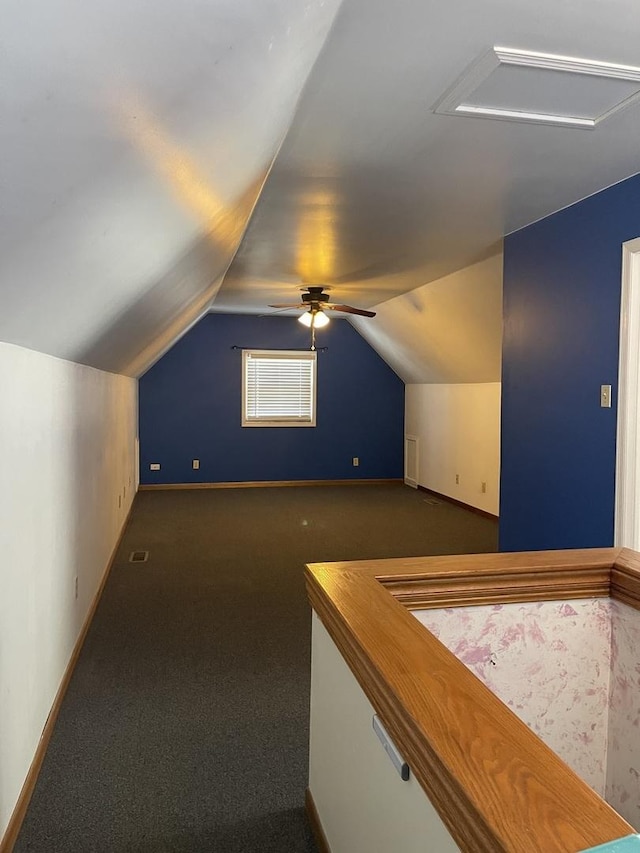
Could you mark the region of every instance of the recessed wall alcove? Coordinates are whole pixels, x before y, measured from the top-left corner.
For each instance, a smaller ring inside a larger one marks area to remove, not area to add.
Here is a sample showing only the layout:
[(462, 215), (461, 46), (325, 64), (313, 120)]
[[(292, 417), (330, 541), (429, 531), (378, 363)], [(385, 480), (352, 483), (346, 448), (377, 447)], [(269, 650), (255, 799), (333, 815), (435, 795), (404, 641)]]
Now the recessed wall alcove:
[(637, 611), (621, 602), (606, 598), (487, 605), (416, 611), (412, 614), (474, 673), (574, 771), (630, 823), (640, 827), (640, 622)]

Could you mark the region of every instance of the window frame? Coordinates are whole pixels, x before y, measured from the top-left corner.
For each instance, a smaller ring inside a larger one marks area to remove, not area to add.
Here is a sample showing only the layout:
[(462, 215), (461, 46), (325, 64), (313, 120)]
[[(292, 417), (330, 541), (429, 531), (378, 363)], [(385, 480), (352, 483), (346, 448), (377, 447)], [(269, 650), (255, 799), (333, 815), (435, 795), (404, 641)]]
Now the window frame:
[[(317, 352), (305, 350), (242, 349), (242, 376), (241, 427), (315, 427), (317, 414)], [(310, 362), (312, 366), (311, 375), (311, 420), (305, 420), (298, 418), (284, 417), (275, 419), (263, 418), (248, 418), (247, 412), (248, 374), (247, 364), (250, 358), (261, 358), (277, 360), (300, 360)]]

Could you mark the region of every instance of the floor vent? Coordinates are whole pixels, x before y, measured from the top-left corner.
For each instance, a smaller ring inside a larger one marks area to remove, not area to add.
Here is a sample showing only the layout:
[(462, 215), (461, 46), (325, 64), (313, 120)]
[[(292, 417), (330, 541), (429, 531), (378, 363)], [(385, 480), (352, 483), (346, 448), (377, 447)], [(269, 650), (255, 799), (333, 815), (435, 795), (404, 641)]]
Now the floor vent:
[(423, 501), (424, 502), (430, 506), (439, 506), (441, 505), (441, 501), (437, 500), (439, 499), (428, 497), (430, 498), (424, 498)]
[(149, 556), (149, 552), (145, 550), (137, 550), (131, 552), (129, 558), (129, 563), (137, 563), (146, 562)]

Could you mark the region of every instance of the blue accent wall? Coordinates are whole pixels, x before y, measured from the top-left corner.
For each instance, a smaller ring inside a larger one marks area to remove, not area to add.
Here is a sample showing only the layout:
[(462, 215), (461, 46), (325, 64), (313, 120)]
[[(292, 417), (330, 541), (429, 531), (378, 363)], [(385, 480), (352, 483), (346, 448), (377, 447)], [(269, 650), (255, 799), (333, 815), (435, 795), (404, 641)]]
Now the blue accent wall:
[[(139, 386), (141, 483), (160, 483), (383, 478), (403, 477), (404, 384), (348, 322), (335, 319), (327, 328), (318, 332), (317, 346), (329, 349), (318, 354), (317, 427), (241, 428), (242, 352), (231, 347), (266, 349), (310, 349), (310, 333), (292, 317), (259, 317), (218, 314), (208, 314), (141, 378)], [(159, 473), (148, 470), (151, 462), (162, 464)], [(200, 459), (200, 471), (192, 470), (193, 458)], [(359, 468), (352, 465), (353, 456), (359, 457)]]
[[(622, 243), (640, 235), (640, 175), (627, 180), (505, 238), (504, 249), (504, 311), (500, 547), (502, 551), (605, 546), (613, 545), (618, 361)], [(600, 384), (612, 384), (612, 409), (599, 408)]]

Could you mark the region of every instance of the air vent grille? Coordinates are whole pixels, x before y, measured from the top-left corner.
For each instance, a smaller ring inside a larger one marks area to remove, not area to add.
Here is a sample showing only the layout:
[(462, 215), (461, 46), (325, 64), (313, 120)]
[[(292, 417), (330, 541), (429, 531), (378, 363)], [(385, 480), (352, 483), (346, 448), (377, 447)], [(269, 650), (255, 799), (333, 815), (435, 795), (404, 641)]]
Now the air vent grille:
[(138, 563), (147, 562), (149, 555), (149, 551), (145, 550), (135, 550), (130, 553), (129, 560), (130, 563)]
[(437, 499), (433, 498), (425, 498), (424, 497), (423, 502), (430, 506), (440, 506), (442, 502)]

